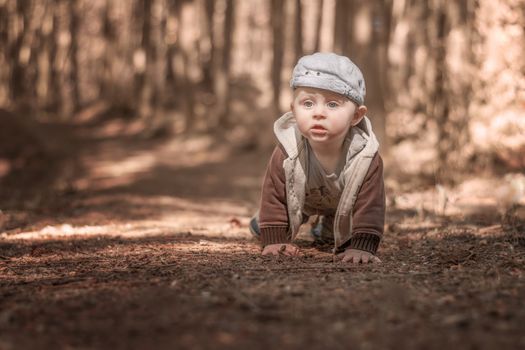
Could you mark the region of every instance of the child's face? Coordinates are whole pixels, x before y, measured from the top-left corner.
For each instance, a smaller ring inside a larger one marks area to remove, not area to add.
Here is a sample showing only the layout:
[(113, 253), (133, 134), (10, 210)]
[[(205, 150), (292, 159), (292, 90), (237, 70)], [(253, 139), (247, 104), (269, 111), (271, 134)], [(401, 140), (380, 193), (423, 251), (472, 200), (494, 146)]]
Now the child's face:
[(314, 144), (342, 143), (351, 126), (356, 125), (362, 118), (366, 112), (366, 107), (362, 106), (357, 106), (354, 102), (339, 94), (329, 91), (315, 88), (303, 87), (299, 87), (294, 92), (294, 99), (291, 105), (298, 127), (301, 133)]

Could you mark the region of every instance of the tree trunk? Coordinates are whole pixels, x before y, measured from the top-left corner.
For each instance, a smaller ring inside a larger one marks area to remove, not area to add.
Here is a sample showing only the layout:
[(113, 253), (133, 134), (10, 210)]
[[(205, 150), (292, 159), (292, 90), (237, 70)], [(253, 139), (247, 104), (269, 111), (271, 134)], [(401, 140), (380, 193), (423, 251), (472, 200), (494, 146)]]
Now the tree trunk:
[(216, 73), (217, 83), (217, 87), (216, 92), (219, 109), (218, 118), (218, 126), (222, 128), (227, 128), (230, 124), (230, 107), (231, 99), (230, 90), (231, 68), (231, 59), (233, 39), (234, 24), (235, 2), (234, 0), (227, 0), (226, 5), (224, 21), (224, 29), (223, 33), (224, 37), (224, 45), (222, 49), (222, 55), (221, 70)]
[(108, 102), (113, 101), (114, 97), (114, 79), (112, 66), (115, 59), (115, 49), (116, 29), (112, 22), (112, 12), (114, 3), (113, 0), (107, 0), (106, 5), (104, 9), (102, 33), (103, 34), (105, 50), (103, 56), (103, 61), (99, 83), (100, 83), (100, 94), (102, 99)]
[[(370, 6), (367, 12), (369, 24), (371, 22), (371, 33), (369, 42), (363, 44), (362, 49), (365, 53), (362, 72), (365, 74), (367, 87), (367, 101), (366, 103), (369, 107), (369, 115), (371, 119), (374, 130), (382, 146), (382, 153), (385, 155), (388, 150), (388, 141), (386, 135), (386, 107), (385, 109), (386, 94), (385, 87), (387, 86), (385, 68), (387, 65), (386, 53), (387, 41), (388, 36), (384, 34), (385, 28), (384, 23), (388, 21), (385, 17), (386, 12), (381, 7), (387, 5), (381, 0), (373, 0), (361, 6)], [(368, 50), (365, 49), (368, 45)]]
[(10, 102), (8, 97), (10, 92), (9, 89), (9, 62), (11, 61), (11, 57), (9, 57), (9, 25), (8, 27), (9, 19), (9, 14), (7, 2), (3, 2), (0, 6), (0, 96), (4, 96), (4, 98), (0, 100), (0, 105), (6, 105)]
[(9, 19), (9, 13), (7, 3), (4, 2), (0, 4), (0, 50), (2, 57), (3, 62), (7, 62), (8, 58), (7, 53), (8, 55), (9, 31), (8, 23)]
[(79, 76), (78, 53), (78, 46), (79, 24), (80, 19), (79, 16), (79, 12), (78, 8), (79, 4), (78, 0), (69, 0), (70, 26), (70, 34), (71, 38), (70, 53), (71, 68), (70, 75), (70, 82), (72, 90), (71, 95), (72, 100), (71, 102), (73, 111), (78, 111), (80, 104)]
[(68, 2), (67, 0), (60, 0), (54, 7), (54, 20), (53, 31), (54, 51), (52, 57), (53, 61), (52, 78), (57, 96), (56, 103), (56, 109), (61, 119), (69, 119), (73, 110), (71, 92), (71, 83), (70, 78), (71, 66), (71, 62), (69, 53), (71, 45), (71, 40), (69, 20), (70, 20)]
[(50, 73), (49, 71), (50, 79), (50, 91), (52, 92), (49, 97), (50, 105), (52, 110), (57, 111), (61, 108), (58, 107), (61, 105), (60, 82), (59, 72), (57, 68), (57, 64), (56, 59), (59, 48), (57, 38), (59, 36), (58, 21), (58, 15), (57, 11), (56, 6), (51, 6), (52, 18), (52, 30), (49, 41), (50, 41), (50, 52), (49, 61)]
[(206, 38), (203, 40), (206, 40), (209, 46), (205, 55), (206, 57), (202, 59), (203, 78), (203, 82), (204, 86), (208, 89), (213, 90), (213, 77), (214, 55), (215, 51), (214, 46), (214, 39), (213, 20), (215, 9), (215, 0), (204, 0), (205, 22), (202, 26)]
[[(193, 38), (186, 39), (185, 25), (189, 25), (190, 21), (187, 17), (189, 16), (187, 11), (185, 11), (181, 8), (178, 13), (179, 17), (178, 33), (177, 36), (179, 39), (179, 46), (176, 47), (176, 53), (175, 57), (177, 69), (176, 74), (180, 79), (183, 91), (184, 114), (185, 120), (185, 130), (190, 131), (195, 130), (196, 123), (195, 102), (195, 87), (191, 78), (190, 69), (191, 65), (190, 58), (191, 51), (194, 45)], [(188, 3), (182, 6), (190, 6)]]
[[(171, 33), (169, 33), (166, 39), (167, 43), (166, 55), (167, 67), (166, 81), (167, 85), (170, 89), (175, 89), (176, 79), (176, 73), (174, 65), (174, 61), (176, 56), (176, 45), (180, 39), (178, 36), (178, 31)], [(167, 6), (167, 10), (168, 22), (175, 23), (176, 26), (180, 26), (180, 3), (177, 1), (168, 1)]]
[[(334, 37), (334, 52), (347, 56), (349, 56), (349, 48), (351, 44), (352, 32), (352, 27), (353, 17), (355, 14), (353, 10), (351, 12), (352, 4), (345, 0), (336, 0), (335, 10)], [(369, 6), (367, 5), (360, 5), (363, 6)]]
[(449, 115), (449, 105), (447, 97), (447, 90), (445, 85), (447, 80), (446, 57), (446, 44), (445, 39), (448, 31), (447, 18), (443, 4), (438, 4), (435, 14), (437, 27), (436, 45), (434, 54), (436, 65), (434, 101), (434, 111), (433, 115), (436, 120), (438, 129), (438, 143), (437, 147), (438, 153), (438, 167), (436, 176), (438, 183), (443, 183), (444, 180), (450, 178), (447, 160), (451, 150), (451, 136), (449, 133), (448, 121)]
[(295, 41), (294, 39), (295, 45), (295, 63), (303, 54), (303, 22), (302, 7), (301, 0), (296, 0), (295, 3)]
[(280, 0), (272, 0), (271, 5), (271, 22), (273, 33), (272, 37), (273, 39), (273, 51), (272, 70), (271, 77), (273, 93), (274, 108), (277, 114), (281, 114), (280, 105), (281, 81), (281, 73), (283, 62), (284, 49), (283, 36), (283, 24), (284, 2)]
[(36, 77), (35, 81), (36, 97), (36, 102), (35, 104), (39, 110), (45, 110), (52, 106), (52, 101), (50, 97), (53, 93), (51, 87), (50, 75), (51, 65), (50, 49), (53, 41), (52, 34), (53, 17), (51, 5), (45, 2), (43, 5), (42, 23), (39, 27), (38, 32), (38, 45), (36, 51), (36, 62), (35, 73)]
[(316, 28), (314, 51), (314, 52), (318, 52), (320, 48), (321, 38), (321, 30), (323, 23), (322, 21), (323, 17), (323, 12), (324, 0), (318, 0), (317, 15), (317, 20), (315, 28)]
[(152, 12), (155, 6), (159, 6), (156, 0), (141, 0), (139, 3), (140, 8), (142, 8), (142, 26), (141, 35), (140, 56), (144, 59), (143, 66), (143, 71), (139, 73), (138, 81), (139, 82), (137, 99), (138, 103), (138, 111), (140, 116), (144, 121), (146, 125), (150, 125), (158, 110), (159, 104), (159, 93), (156, 80), (158, 77), (156, 70), (158, 62), (157, 47), (158, 43), (154, 39), (154, 25), (158, 25), (158, 23), (153, 23), (153, 17)]
[(16, 108), (20, 108), (22, 104), (27, 104), (28, 100), (28, 89), (26, 75), (26, 69), (29, 58), (27, 55), (27, 51), (22, 52), (23, 46), (30, 27), (30, 1), (20, 1), (15, 4), (15, 9), (11, 13), (12, 19), (10, 20), (14, 21), (16, 17), (22, 18), (23, 25), (21, 30), (17, 28), (11, 22), (11, 33), (9, 36), (9, 55), (12, 62), (10, 80), (10, 97), (13, 104)]
[(170, 127), (163, 111), (164, 93), (166, 66), (165, 62), (166, 52), (166, 47), (165, 43), (167, 18), (164, 0), (156, 0), (153, 5), (153, 19), (151, 35), (152, 49), (150, 64), (148, 66), (148, 78), (152, 87), (152, 117), (150, 118), (147, 132), (149, 136), (153, 136), (165, 134), (170, 132)]

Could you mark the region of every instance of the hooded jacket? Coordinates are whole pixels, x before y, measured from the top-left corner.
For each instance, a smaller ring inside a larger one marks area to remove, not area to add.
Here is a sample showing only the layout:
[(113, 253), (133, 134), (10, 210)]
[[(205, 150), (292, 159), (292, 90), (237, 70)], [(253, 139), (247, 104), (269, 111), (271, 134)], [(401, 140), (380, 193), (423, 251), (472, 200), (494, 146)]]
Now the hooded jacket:
[[(375, 254), (384, 231), (385, 201), (382, 160), (378, 153), (379, 144), (372, 130), (370, 120), (365, 116), (361, 122), (349, 130), (350, 144), (346, 157), (346, 163), (342, 171), (344, 186), (334, 219), (334, 252), (339, 252), (348, 247), (367, 251)], [(287, 112), (274, 123), (274, 132), (279, 143), (275, 148), (267, 168), (263, 183), (259, 216), (259, 224), (263, 246), (276, 243), (289, 243), (295, 238), (304, 219), (303, 208), (305, 200), (306, 172), (306, 138), (301, 135), (292, 112)]]

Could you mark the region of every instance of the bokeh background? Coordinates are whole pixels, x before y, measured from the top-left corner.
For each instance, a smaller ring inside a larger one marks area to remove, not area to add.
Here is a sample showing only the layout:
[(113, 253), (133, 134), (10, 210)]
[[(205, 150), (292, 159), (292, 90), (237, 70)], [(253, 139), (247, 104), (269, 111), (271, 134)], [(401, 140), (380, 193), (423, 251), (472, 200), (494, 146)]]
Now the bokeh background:
[[(274, 143), (270, 124), (289, 107), (290, 93), (288, 83), (292, 68), (300, 56), (318, 51), (331, 51), (348, 56), (362, 68), (367, 83), (369, 115), (382, 143), (382, 153), (389, 159), (391, 173), (426, 176), (443, 183), (458, 181), (465, 172), (482, 171), (499, 174), (511, 171), (523, 171), (525, 164), (525, 2), (517, 0), (408, 1), (278, 0), (196, 0), (192, 1), (146, 0), (73, 0), (69, 1), (3, 0), (0, 4), (0, 105), (4, 110), (1, 115), (0, 178), (31, 163), (32, 144), (41, 151), (38, 141), (49, 137), (41, 130), (40, 123), (79, 123), (96, 118), (120, 118), (121, 122), (113, 125), (113, 133), (154, 137), (200, 134), (221, 135), (235, 147), (266, 149)], [(13, 129), (29, 131), (34, 137), (17, 137)]]
[[(0, 0), (0, 349), (318, 349), (525, 349), (525, 0), (46, 0)], [(318, 51), (332, 51), (349, 56), (364, 72), (368, 90), (366, 101), (385, 163), (386, 221), (378, 256), (384, 263), (353, 266), (333, 260), (332, 246), (317, 244), (308, 233), (314, 217), (302, 227), (296, 243), (305, 256), (291, 260), (262, 256), (259, 241), (249, 233), (248, 222), (258, 206), (265, 167), (276, 142), (271, 125), (289, 107), (291, 92), (288, 83), (294, 65), (300, 56)]]

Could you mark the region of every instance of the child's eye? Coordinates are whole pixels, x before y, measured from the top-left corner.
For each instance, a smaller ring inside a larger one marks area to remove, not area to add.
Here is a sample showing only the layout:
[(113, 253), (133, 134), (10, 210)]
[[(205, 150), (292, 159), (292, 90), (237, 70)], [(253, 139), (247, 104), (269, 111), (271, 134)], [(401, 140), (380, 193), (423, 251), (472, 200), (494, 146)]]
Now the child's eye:
[(327, 104), (329, 108), (336, 108), (340, 105), (336, 102), (330, 102)]
[(305, 102), (304, 100), (303, 105), (308, 108), (313, 107), (313, 102), (308, 100), (306, 101)]

